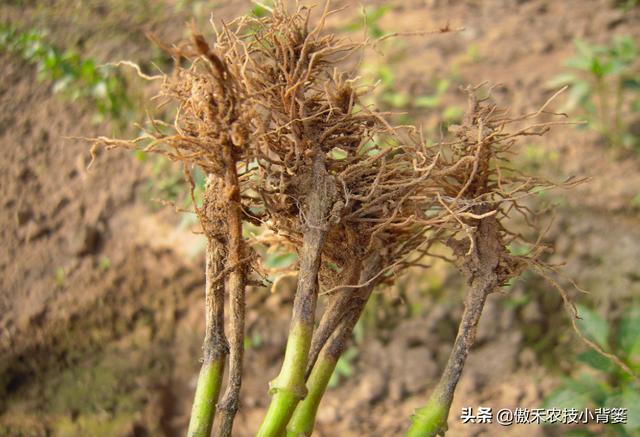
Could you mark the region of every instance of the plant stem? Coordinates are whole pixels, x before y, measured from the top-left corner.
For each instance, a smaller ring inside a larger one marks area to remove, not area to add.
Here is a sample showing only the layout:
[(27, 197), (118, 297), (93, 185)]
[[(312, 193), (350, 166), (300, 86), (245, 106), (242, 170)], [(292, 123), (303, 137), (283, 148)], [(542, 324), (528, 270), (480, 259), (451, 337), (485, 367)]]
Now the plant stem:
[(215, 415), (215, 411), (223, 377), (225, 360), (228, 348), (224, 334), (224, 284), (220, 282), (214, 284), (214, 279), (223, 269), (223, 260), (209, 238), (207, 241), (205, 271), (206, 278), (205, 295), (206, 310), (205, 315), (205, 338), (203, 346), (203, 363), (199, 374), (187, 436), (192, 437), (209, 437)]
[[(344, 294), (348, 296), (348, 300), (341, 300), (343, 315), (337, 328), (320, 354), (308, 377), (307, 385), (309, 389), (309, 393), (305, 399), (299, 403), (287, 427), (287, 437), (311, 436), (314, 428), (316, 415), (322, 398), (339, 359), (346, 349), (354, 328), (364, 309), (373, 289), (376, 285), (376, 280), (366, 285)], [(366, 283), (378, 272), (380, 260), (376, 253), (369, 263), (366, 270), (362, 272), (360, 279), (361, 283)]]
[(313, 332), (318, 290), (318, 275), (321, 259), (321, 255), (328, 229), (328, 216), (335, 191), (335, 183), (326, 170), (322, 154), (317, 152), (312, 165), (311, 178), (309, 182), (309, 190), (306, 197), (306, 221), (303, 233), (303, 243), (300, 256), (300, 266), (288, 340), (283, 364), (280, 374), (271, 382), (269, 392), (273, 396), (269, 408), (257, 434), (258, 437), (278, 437), (282, 435), (298, 402), (306, 396), (305, 371)]
[(604, 78), (599, 76), (597, 80), (597, 92), (600, 103), (600, 120), (602, 132), (609, 145), (614, 147), (617, 146), (610, 124), (612, 123), (608, 108), (608, 90)]
[(444, 435), (446, 431), (447, 427), (446, 423), (449, 411), (450, 405), (446, 403), (446, 400), (441, 400), (442, 393), (434, 392), (425, 406), (417, 410), (412, 417), (412, 425), (406, 435), (408, 437), (434, 437), (438, 435)]
[(229, 272), (226, 281), (226, 287), (229, 293), (231, 314), (230, 319), (231, 332), (230, 336), (229, 373), (228, 384), (223, 398), (219, 405), (221, 412), (221, 417), (218, 435), (222, 437), (227, 437), (231, 436), (234, 418), (239, 407), (239, 394), (241, 386), (244, 349), (245, 303), (246, 267), (245, 250), (242, 232), (242, 227), (239, 183), (233, 145), (229, 142), (223, 146), (223, 155), (225, 163), (225, 169), (224, 182), (227, 201), (226, 218), (228, 236), (226, 268)]
[(299, 366), (300, 361), (306, 363), (306, 355), (309, 348), (311, 337), (311, 332), (305, 324), (300, 324), (290, 330), (283, 366), (280, 374), (270, 385), (269, 393), (273, 395), (271, 403), (257, 435), (261, 436), (281, 436), (298, 402), (307, 395), (307, 391), (304, 379), (304, 367)]
[(316, 414), (322, 398), (337, 364), (337, 360), (324, 354), (318, 360), (312, 370), (307, 382), (309, 388), (309, 392), (305, 399), (298, 404), (292, 417), (287, 427), (287, 437), (311, 436), (314, 427)]
[(210, 437), (212, 426), (215, 415), (216, 403), (220, 391), (224, 369), (224, 360), (216, 360), (203, 363), (198, 379), (187, 436), (190, 437)]
[[(357, 295), (359, 288), (344, 288), (338, 290), (332, 297), (325, 310), (318, 326), (314, 333), (310, 349), (305, 378), (308, 378), (322, 349), (330, 337), (348, 312), (349, 304), (353, 296)], [(362, 271), (362, 262), (358, 259), (348, 267), (349, 271), (346, 276), (347, 285), (355, 285), (360, 278)]]
[(439, 382), (430, 397), (425, 407), (418, 409), (412, 417), (412, 424), (406, 437), (433, 437), (439, 434), (444, 435), (447, 428), (447, 418), (453, 398), (454, 392), (460, 377), (470, 348), (474, 342), (478, 322), (488, 293), (492, 291), (495, 286), (490, 284), (488, 289), (478, 284), (473, 284), (466, 301), (465, 308), (454, 345), (447, 364)]
[(425, 406), (416, 410), (411, 419), (412, 423), (406, 435), (408, 437), (434, 437), (438, 435), (444, 435), (447, 429), (447, 420), (456, 387), (461, 375), (469, 351), (475, 341), (476, 331), (487, 296), (498, 286), (498, 278), (496, 270), (499, 264), (499, 253), (500, 242), (498, 225), (494, 217), (480, 220), (475, 234), (473, 251), (466, 253), (464, 247), (454, 247), (454, 252), (466, 254), (462, 258), (462, 269), (468, 278), (470, 286), (465, 302), (465, 307), (455, 342), (444, 371), (438, 384), (434, 390)]
[(346, 348), (354, 327), (361, 313), (353, 312), (345, 317), (339, 327), (334, 333), (318, 358), (309, 376), (307, 384), (309, 388), (309, 393), (297, 406), (287, 426), (287, 437), (295, 437), (310, 436), (313, 431), (317, 411), (332, 374), (335, 369), (338, 360)]

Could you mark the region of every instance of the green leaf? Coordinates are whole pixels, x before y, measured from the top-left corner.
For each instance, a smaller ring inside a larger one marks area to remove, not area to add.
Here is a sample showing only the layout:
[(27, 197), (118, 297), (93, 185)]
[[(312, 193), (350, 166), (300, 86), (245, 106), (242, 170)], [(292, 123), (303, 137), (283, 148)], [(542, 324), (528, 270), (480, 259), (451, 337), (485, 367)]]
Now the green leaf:
[(608, 343), (609, 327), (605, 320), (595, 312), (583, 305), (578, 304), (576, 306), (579, 318), (577, 321), (578, 326), (586, 337), (603, 347), (606, 347)]
[(393, 71), (389, 67), (385, 66), (380, 66), (377, 71), (377, 74), (382, 84), (386, 88), (393, 88), (395, 81), (395, 75)]
[(565, 65), (568, 67), (584, 71), (590, 71), (592, 66), (592, 62), (590, 57), (584, 58), (586, 57), (575, 57), (566, 61)]
[(557, 389), (548, 396), (544, 401), (544, 408), (552, 408), (567, 409), (572, 408), (581, 409), (586, 407), (589, 403), (589, 396), (586, 394), (577, 390), (569, 384), (574, 381), (568, 381), (567, 385), (565, 385)]
[(374, 24), (369, 27), (369, 33), (372, 37), (377, 39), (383, 36), (384, 34), (384, 32), (378, 25)]
[(148, 158), (148, 154), (141, 150), (135, 150), (133, 153), (136, 160), (140, 161), (138, 162), (143, 162), (147, 160)]
[(391, 8), (389, 4), (374, 8), (361, 8), (362, 17), (355, 20), (342, 28), (346, 32), (353, 32), (362, 29), (366, 26), (369, 34), (370, 35), (375, 38), (381, 37), (384, 33), (382, 29), (377, 23)]
[(373, 9), (369, 9), (366, 14), (366, 18), (368, 23), (374, 23), (380, 20), (385, 14), (391, 10), (391, 5), (382, 5), (384, 6), (377, 7)]
[(524, 245), (515, 243), (512, 243), (507, 246), (508, 251), (512, 254), (516, 256), (523, 256), (527, 255), (531, 252), (530, 248)]
[(347, 152), (340, 148), (336, 147), (329, 152), (329, 156), (331, 159), (338, 160), (343, 160), (348, 156)]
[(640, 392), (630, 384), (623, 389), (622, 398), (622, 407), (627, 409), (627, 423), (623, 425), (626, 431), (632, 433), (640, 429)]
[(617, 343), (624, 355), (630, 362), (635, 363), (640, 362), (640, 306), (633, 306), (624, 314), (620, 322), (617, 334)]
[(259, 5), (256, 5), (251, 9), (250, 14), (253, 16), (259, 18), (265, 17), (265, 16), (269, 15), (269, 11), (264, 7)]
[(602, 63), (600, 59), (596, 58), (592, 58), (591, 61), (591, 65), (590, 67), (591, 73), (600, 78), (606, 75), (608, 69), (606, 66), (606, 64)]
[(414, 106), (417, 108), (433, 108), (439, 105), (440, 101), (440, 96), (435, 95), (429, 96), (428, 95), (417, 97), (414, 101)]
[(451, 81), (448, 79), (440, 79), (437, 83), (436, 88), (436, 92), (439, 96), (440, 95), (444, 94), (448, 89), (450, 85)]
[(574, 45), (577, 51), (579, 56), (586, 57), (590, 57), (594, 55), (594, 49), (596, 48), (585, 41), (580, 39), (575, 39), (574, 41)]
[(292, 264), (297, 260), (297, 254), (293, 253), (279, 253), (277, 254), (268, 254), (266, 257), (265, 264), (268, 268), (277, 269), (289, 267)]
[(399, 92), (392, 93), (387, 93), (384, 95), (382, 100), (386, 103), (395, 108), (403, 108), (407, 106), (410, 102), (410, 98), (407, 94)]
[(463, 110), (460, 107), (453, 105), (449, 106), (447, 106), (443, 112), (442, 116), (444, 120), (449, 121), (459, 120), (463, 114)]
[(623, 78), (620, 84), (622, 88), (632, 90), (640, 90), (640, 80), (636, 78)]
[(613, 365), (611, 361), (593, 349), (589, 349), (577, 355), (576, 359), (580, 362), (584, 363), (593, 368), (601, 371), (608, 372), (613, 369)]

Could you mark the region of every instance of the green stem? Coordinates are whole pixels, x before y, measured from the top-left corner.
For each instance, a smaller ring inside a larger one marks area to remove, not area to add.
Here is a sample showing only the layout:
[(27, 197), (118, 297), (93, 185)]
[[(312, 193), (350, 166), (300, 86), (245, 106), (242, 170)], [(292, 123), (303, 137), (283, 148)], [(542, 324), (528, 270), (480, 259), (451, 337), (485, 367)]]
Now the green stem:
[(220, 359), (203, 363), (198, 379), (197, 386), (188, 429), (187, 437), (210, 437), (213, 421), (215, 414), (216, 404), (220, 390), (224, 371), (224, 360)]
[[(478, 324), (488, 295), (495, 290), (499, 283), (497, 273), (499, 262), (498, 252), (495, 248), (500, 242), (500, 229), (494, 216), (479, 220), (474, 237), (473, 250), (468, 252), (465, 245), (457, 245), (453, 246), (454, 253), (462, 258), (462, 271), (466, 273), (470, 287), (465, 300), (465, 308), (459, 326), (457, 335), (446, 366), (438, 384), (424, 407), (417, 409), (411, 419), (412, 423), (406, 435), (408, 437), (434, 437), (438, 435), (444, 436), (447, 429), (447, 419), (457, 385), (460, 378), (470, 349), (474, 344)], [(481, 209), (473, 211), (479, 214), (485, 212)]]
[(337, 364), (337, 360), (323, 354), (318, 360), (312, 370), (307, 383), (309, 390), (308, 394), (303, 401), (299, 403), (287, 427), (287, 437), (302, 437), (310, 436), (314, 430), (315, 419), (320, 403)]
[[(381, 261), (379, 255), (374, 255), (369, 262), (359, 278), (364, 285), (349, 292), (343, 289), (344, 294), (348, 296), (348, 300), (342, 300), (334, 307), (336, 314), (341, 315), (337, 326), (331, 329), (330, 337), (322, 349), (308, 377), (307, 384), (309, 392), (306, 398), (299, 403), (287, 427), (287, 437), (295, 437), (310, 436), (314, 429), (316, 414), (332, 374), (340, 357), (347, 348), (355, 326), (360, 317), (377, 282), (372, 280), (379, 271)], [(333, 318), (323, 318), (323, 322), (327, 322)], [(356, 270), (360, 270), (359, 264)]]
[(437, 389), (425, 406), (415, 411), (412, 417), (412, 425), (406, 435), (406, 437), (434, 437), (438, 435), (444, 435), (447, 428), (447, 419), (450, 406), (440, 400), (440, 396), (436, 395)]
[(406, 437), (433, 437), (445, 434), (447, 427), (447, 418), (457, 384), (461, 376), (468, 353), (475, 340), (475, 336), (477, 328), (487, 295), (495, 288), (496, 284), (492, 279), (481, 278), (478, 280), (474, 280), (465, 302), (465, 308), (456, 339), (447, 364), (438, 384), (425, 406), (417, 410), (412, 417), (412, 423)]
[(319, 151), (314, 158), (311, 171), (310, 186), (305, 203), (306, 209), (302, 247), (300, 253), (300, 265), (289, 334), (283, 365), (277, 378), (272, 381), (269, 392), (273, 396), (270, 406), (257, 434), (257, 437), (279, 437), (285, 433), (285, 429), (299, 401), (306, 396), (305, 373), (313, 333), (318, 290), (318, 272), (320, 267), (322, 251), (329, 226), (328, 216), (336, 191), (335, 183), (326, 170), (323, 155)]
[[(204, 357), (197, 384), (188, 431), (188, 437), (209, 437), (216, 412), (216, 405), (221, 387), (228, 348), (224, 332), (224, 284), (215, 279), (223, 269), (224, 263), (221, 257), (219, 246), (208, 238), (206, 250), (205, 279), (205, 338), (203, 347)], [(209, 190), (211, 179), (206, 185)]]
[(278, 436), (282, 434), (294, 411), (298, 402), (306, 396), (304, 373), (312, 335), (312, 327), (301, 323), (292, 327), (289, 336), (281, 373), (270, 384), (270, 393), (273, 397), (265, 418), (258, 432), (257, 437)]

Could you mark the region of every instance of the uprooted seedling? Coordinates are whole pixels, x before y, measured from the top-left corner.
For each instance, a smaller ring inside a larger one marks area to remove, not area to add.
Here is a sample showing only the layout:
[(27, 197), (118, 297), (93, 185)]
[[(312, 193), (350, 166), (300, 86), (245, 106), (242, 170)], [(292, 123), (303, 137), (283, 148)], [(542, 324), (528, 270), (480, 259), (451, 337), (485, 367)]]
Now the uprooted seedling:
[[(426, 405), (415, 412), (407, 436), (429, 436), (442, 435), (446, 432), (449, 409), (469, 351), (474, 343), (479, 320), (488, 295), (495, 292), (529, 268), (536, 272), (561, 294), (577, 335), (591, 347), (614, 362), (629, 374), (634, 374), (621, 360), (605, 351), (582, 334), (576, 325), (577, 311), (567, 293), (552, 277), (558, 270), (544, 261), (543, 254), (552, 248), (542, 244), (544, 232), (540, 232), (534, 224), (538, 213), (527, 206), (526, 199), (542, 191), (555, 188), (570, 188), (584, 180), (570, 178), (559, 185), (522, 173), (510, 165), (519, 138), (534, 135), (542, 135), (555, 125), (568, 123), (562, 119), (564, 115), (546, 111), (549, 105), (562, 90), (554, 95), (536, 112), (518, 117), (510, 117), (508, 111), (497, 106), (487, 97), (479, 99), (476, 94), (479, 87), (467, 87), (469, 104), (463, 124), (449, 127), (456, 139), (445, 146), (451, 151), (442, 193), (436, 194), (443, 207), (452, 212), (456, 222), (446, 231), (444, 241), (452, 251), (456, 265), (465, 278), (468, 288), (464, 304), (464, 310), (453, 347), (444, 370)], [(509, 230), (508, 225), (513, 211), (518, 213), (525, 226), (538, 234), (534, 242), (526, 240), (521, 233)], [(513, 254), (509, 248), (514, 241), (529, 248), (524, 255)], [(556, 120), (541, 122), (536, 120), (543, 114), (555, 116)], [(463, 213), (453, 211), (462, 206)]]
[[(535, 243), (526, 258), (509, 254), (507, 244), (519, 235), (508, 232), (503, 222), (515, 211), (531, 216), (519, 200), (542, 187), (551, 186), (507, 168), (517, 137), (542, 133), (556, 122), (535, 123), (509, 132), (507, 127), (528, 122), (546, 110), (515, 119), (486, 100), (476, 100), (476, 89), (469, 89), (470, 102), (465, 124), (456, 128), (456, 141), (429, 147), (417, 128), (391, 126), (380, 113), (362, 103), (367, 89), (337, 67), (344, 58), (362, 46), (324, 32), (325, 19), (332, 13), (326, 6), (316, 26), (310, 27), (310, 9), (299, 8), (292, 14), (280, 3), (265, 17), (242, 17), (217, 29), (214, 46), (193, 28), (191, 41), (175, 47), (163, 47), (176, 59), (174, 73), (144, 78), (162, 81), (161, 105), (173, 102), (177, 108), (174, 124), (153, 120), (143, 135), (132, 140), (96, 139), (95, 146), (135, 148), (158, 153), (184, 164), (185, 175), (194, 187), (190, 172), (198, 166), (208, 175), (202, 207), (194, 206), (207, 241), (206, 267), (204, 356), (188, 431), (190, 436), (209, 436), (218, 410), (218, 436), (230, 436), (239, 405), (244, 343), (245, 288), (265, 270), (253, 245), (286, 246), (298, 253), (298, 273), (287, 344), (280, 373), (270, 384), (271, 403), (258, 431), (258, 436), (309, 435), (313, 432), (315, 416), (330, 377), (375, 286), (392, 283), (402, 271), (428, 256), (434, 244), (448, 244), (469, 284), (466, 308), (450, 361), (426, 408), (416, 412), (410, 435), (432, 435), (445, 429), (448, 410), (487, 295), (529, 267), (548, 271), (540, 258), (544, 246)], [(256, 239), (243, 236), (243, 223), (261, 227), (265, 233)], [(327, 296), (327, 306), (315, 328), (316, 305), (320, 294)], [(229, 298), (229, 334), (225, 333), (224, 295)], [(219, 399), (226, 360), (230, 366), (224, 395)]]

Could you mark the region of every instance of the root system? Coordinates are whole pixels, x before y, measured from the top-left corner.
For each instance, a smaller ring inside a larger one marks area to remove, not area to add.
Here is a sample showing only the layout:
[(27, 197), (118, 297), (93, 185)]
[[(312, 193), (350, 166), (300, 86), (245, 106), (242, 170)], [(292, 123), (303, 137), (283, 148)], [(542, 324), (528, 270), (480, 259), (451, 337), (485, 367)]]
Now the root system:
[[(206, 324), (203, 367), (229, 360), (229, 375), (224, 395), (218, 404), (220, 436), (229, 436), (239, 404), (244, 342), (245, 289), (253, 273), (264, 270), (242, 231), (244, 222), (259, 226), (270, 236), (259, 241), (269, 246), (287, 246), (298, 253), (299, 266), (288, 341), (280, 374), (271, 382), (272, 401), (257, 435), (263, 436), (308, 435), (313, 429), (315, 414), (331, 374), (375, 286), (392, 282), (402, 271), (428, 257), (434, 245), (448, 245), (468, 285), (465, 309), (449, 362), (427, 406), (416, 413), (409, 435), (434, 435), (445, 431), (448, 411), (487, 297), (529, 267), (548, 272), (541, 256), (547, 249), (538, 237), (524, 257), (512, 254), (508, 246), (522, 236), (507, 229), (508, 220), (517, 213), (531, 226), (535, 215), (522, 200), (541, 190), (576, 184), (576, 179), (557, 185), (523, 174), (510, 166), (518, 138), (543, 134), (553, 125), (568, 124), (561, 115), (547, 111), (553, 97), (535, 113), (516, 118), (478, 94), (490, 95), (490, 86), (468, 87), (469, 105), (463, 124), (449, 127), (455, 139), (429, 147), (418, 128), (391, 126), (382, 114), (362, 102), (368, 88), (360, 86), (354, 74), (339, 71), (342, 60), (370, 42), (354, 43), (324, 31), (324, 24), (331, 11), (328, 3), (312, 27), (309, 8), (299, 7), (291, 13), (280, 1), (266, 17), (242, 17), (215, 30), (215, 43), (211, 45), (195, 28), (190, 41), (174, 47), (163, 46), (176, 60), (172, 75), (142, 76), (149, 80), (161, 80), (160, 107), (171, 103), (176, 109), (173, 124), (152, 119), (143, 135), (132, 140), (97, 138), (95, 146), (133, 148), (160, 153), (183, 164), (192, 187), (191, 169), (199, 166), (208, 176), (203, 205), (194, 207), (208, 242), (206, 258)], [(216, 408), (200, 409), (197, 396), (189, 435), (209, 435)], [(216, 405), (223, 370), (210, 380), (209, 405)], [(329, 301), (318, 327), (314, 329), (318, 295), (325, 294)], [(228, 345), (224, 330), (224, 293), (230, 301)]]

